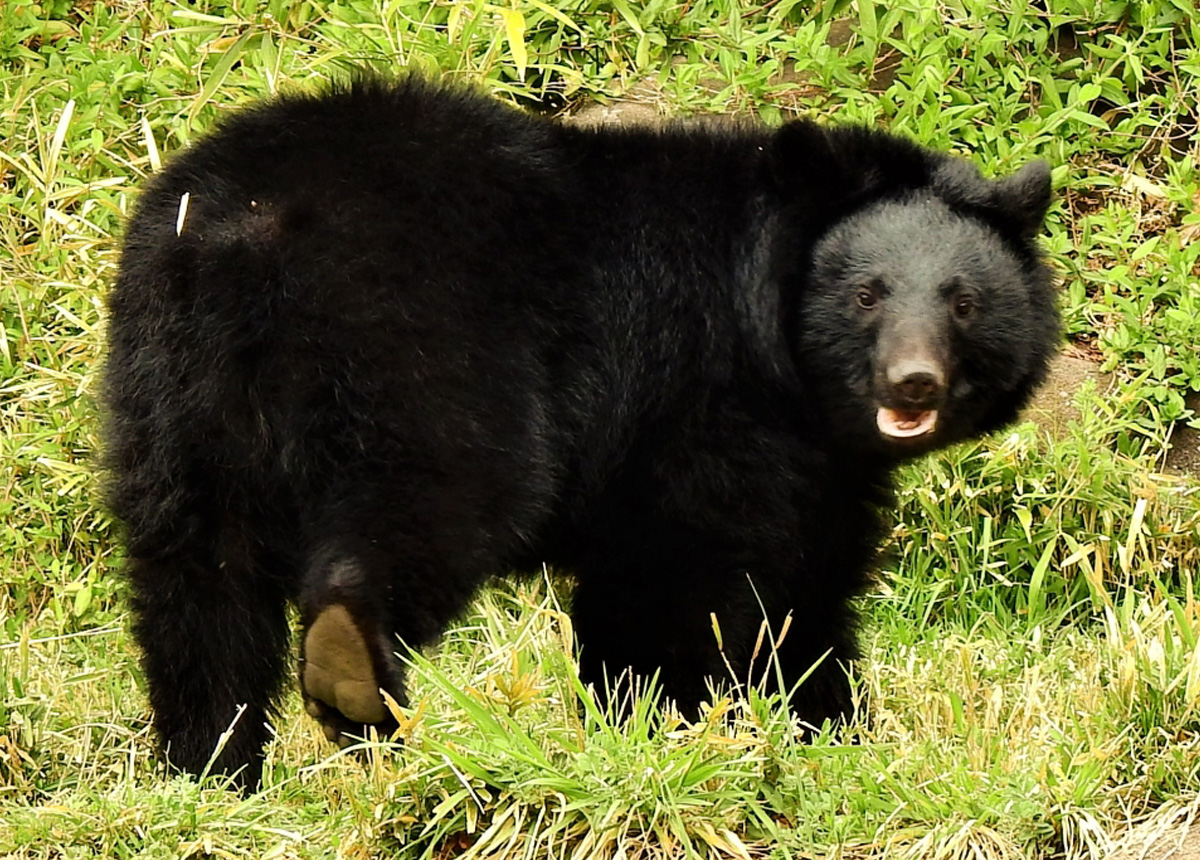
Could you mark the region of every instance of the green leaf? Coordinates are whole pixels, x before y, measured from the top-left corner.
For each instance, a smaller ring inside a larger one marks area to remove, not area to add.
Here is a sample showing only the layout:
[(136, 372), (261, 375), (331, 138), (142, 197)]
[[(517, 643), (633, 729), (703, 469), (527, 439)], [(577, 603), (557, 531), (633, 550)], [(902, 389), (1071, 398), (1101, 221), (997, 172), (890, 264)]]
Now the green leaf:
[(625, 0), (611, 0), (613, 6), (630, 27), (640, 36), (644, 35), (644, 31), (639, 21)]
[(1045, 577), (1054, 551), (1057, 545), (1057, 538), (1052, 536), (1047, 542), (1031, 576), (1028, 592), (1028, 608), (1030, 620), (1034, 620), (1040, 617), (1044, 610), (1044, 606), (1042, 590)]
[(524, 38), (526, 27), (525, 19), (522, 13), (515, 9), (497, 8), (497, 12), (503, 19), (506, 37), (519, 80), (524, 81), (528, 60), (528, 56)]
[(540, 0), (525, 0), (532, 6), (538, 9), (544, 13), (553, 17), (565, 26), (579, 33), (584, 32), (582, 28), (573, 20), (561, 11)]
[[(80, 583), (76, 589), (72, 603), (72, 615), (78, 618), (86, 614), (92, 603), (93, 595), (92, 586), (88, 583)], [(68, 592), (72, 587), (68, 586)]]
[(260, 34), (248, 30), (241, 35), (222, 55), (217, 61), (199, 93), (193, 102), (187, 114), (188, 123), (191, 124), (221, 86), (237, 61), (242, 57), (252, 39), (256, 38)]
[(858, 0), (859, 21), (861, 34), (867, 40), (869, 44), (873, 45), (878, 41), (879, 33), (874, 0)]

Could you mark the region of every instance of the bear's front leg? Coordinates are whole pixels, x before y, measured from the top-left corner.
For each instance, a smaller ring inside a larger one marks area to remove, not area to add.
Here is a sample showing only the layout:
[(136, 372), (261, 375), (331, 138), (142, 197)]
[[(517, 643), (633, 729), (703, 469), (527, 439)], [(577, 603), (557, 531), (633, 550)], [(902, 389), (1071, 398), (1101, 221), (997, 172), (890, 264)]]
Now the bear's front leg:
[(781, 679), (795, 715), (816, 728), (826, 720), (844, 721), (854, 712), (848, 666), (857, 655), (854, 640), (855, 617), (842, 598), (830, 601), (830, 595), (800, 593), (789, 587), (795, 576), (765, 564), (756, 568), (721, 552), (695, 534), (690, 542), (662, 537), (656, 547), (642, 543), (631, 551), (593, 560), (579, 575), (580, 583), (573, 600), (572, 617), (580, 645), (581, 676), (603, 696), (607, 685), (627, 670), (644, 679), (658, 673), (661, 689), (689, 720), (697, 717), (712, 688), (753, 685), (766, 692), (778, 691)]
[[(572, 611), (581, 647), (581, 671), (599, 690), (605, 674), (612, 678), (628, 667), (644, 677), (659, 671), (663, 689), (687, 715), (695, 715), (711, 684), (755, 685), (788, 693), (796, 716), (815, 726), (849, 717), (854, 705), (847, 667), (857, 656), (855, 598), (868, 584), (870, 564), (880, 537), (878, 468), (863, 459), (842, 463), (807, 445), (788, 423), (754, 414), (732, 396), (699, 403), (672, 438), (626, 473), (591, 512), (579, 556), (572, 562), (580, 580)], [(774, 655), (779, 667), (767, 667)]]

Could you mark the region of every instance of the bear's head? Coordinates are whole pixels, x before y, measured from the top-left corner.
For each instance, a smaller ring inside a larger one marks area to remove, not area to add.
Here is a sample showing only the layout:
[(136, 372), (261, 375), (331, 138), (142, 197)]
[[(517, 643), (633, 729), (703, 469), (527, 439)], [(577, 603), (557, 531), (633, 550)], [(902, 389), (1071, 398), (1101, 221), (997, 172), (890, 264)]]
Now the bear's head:
[(1050, 174), (1044, 162), (1031, 163), (1006, 179), (987, 181), (969, 163), (929, 151), (889, 135), (858, 129), (824, 131), (804, 122), (793, 132), (805, 145), (803, 162), (811, 183), (793, 177), (782, 230), (804, 237), (785, 244), (782, 287), (788, 295), (787, 336), (803, 386), (804, 412), (822, 419), (839, 445), (905, 458), (997, 428), (1013, 419), (1044, 375), (1060, 335), (1052, 282), (1036, 242), (1051, 198)]

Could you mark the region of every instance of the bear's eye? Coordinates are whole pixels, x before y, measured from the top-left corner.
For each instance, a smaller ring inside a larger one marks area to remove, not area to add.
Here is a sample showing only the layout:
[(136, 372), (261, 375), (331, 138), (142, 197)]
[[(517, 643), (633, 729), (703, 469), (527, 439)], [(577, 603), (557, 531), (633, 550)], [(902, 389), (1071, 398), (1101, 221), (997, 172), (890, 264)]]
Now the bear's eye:
[(955, 315), (960, 319), (965, 319), (972, 315), (976, 308), (976, 304), (973, 298), (969, 295), (961, 295), (955, 298), (953, 306)]
[(864, 287), (859, 290), (856, 297), (856, 302), (859, 307), (865, 310), (869, 310), (874, 308), (878, 301), (878, 295), (874, 290)]

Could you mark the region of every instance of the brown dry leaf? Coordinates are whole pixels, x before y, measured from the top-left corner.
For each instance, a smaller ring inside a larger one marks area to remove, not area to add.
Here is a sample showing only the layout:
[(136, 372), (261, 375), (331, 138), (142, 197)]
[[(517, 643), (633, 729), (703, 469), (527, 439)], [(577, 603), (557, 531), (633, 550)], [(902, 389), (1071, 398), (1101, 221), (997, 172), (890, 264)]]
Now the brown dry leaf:
[(1168, 196), (1166, 191), (1158, 184), (1134, 173), (1128, 171), (1122, 180), (1121, 187), (1128, 192), (1140, 195), (1152, 200), (1166, 200)]

